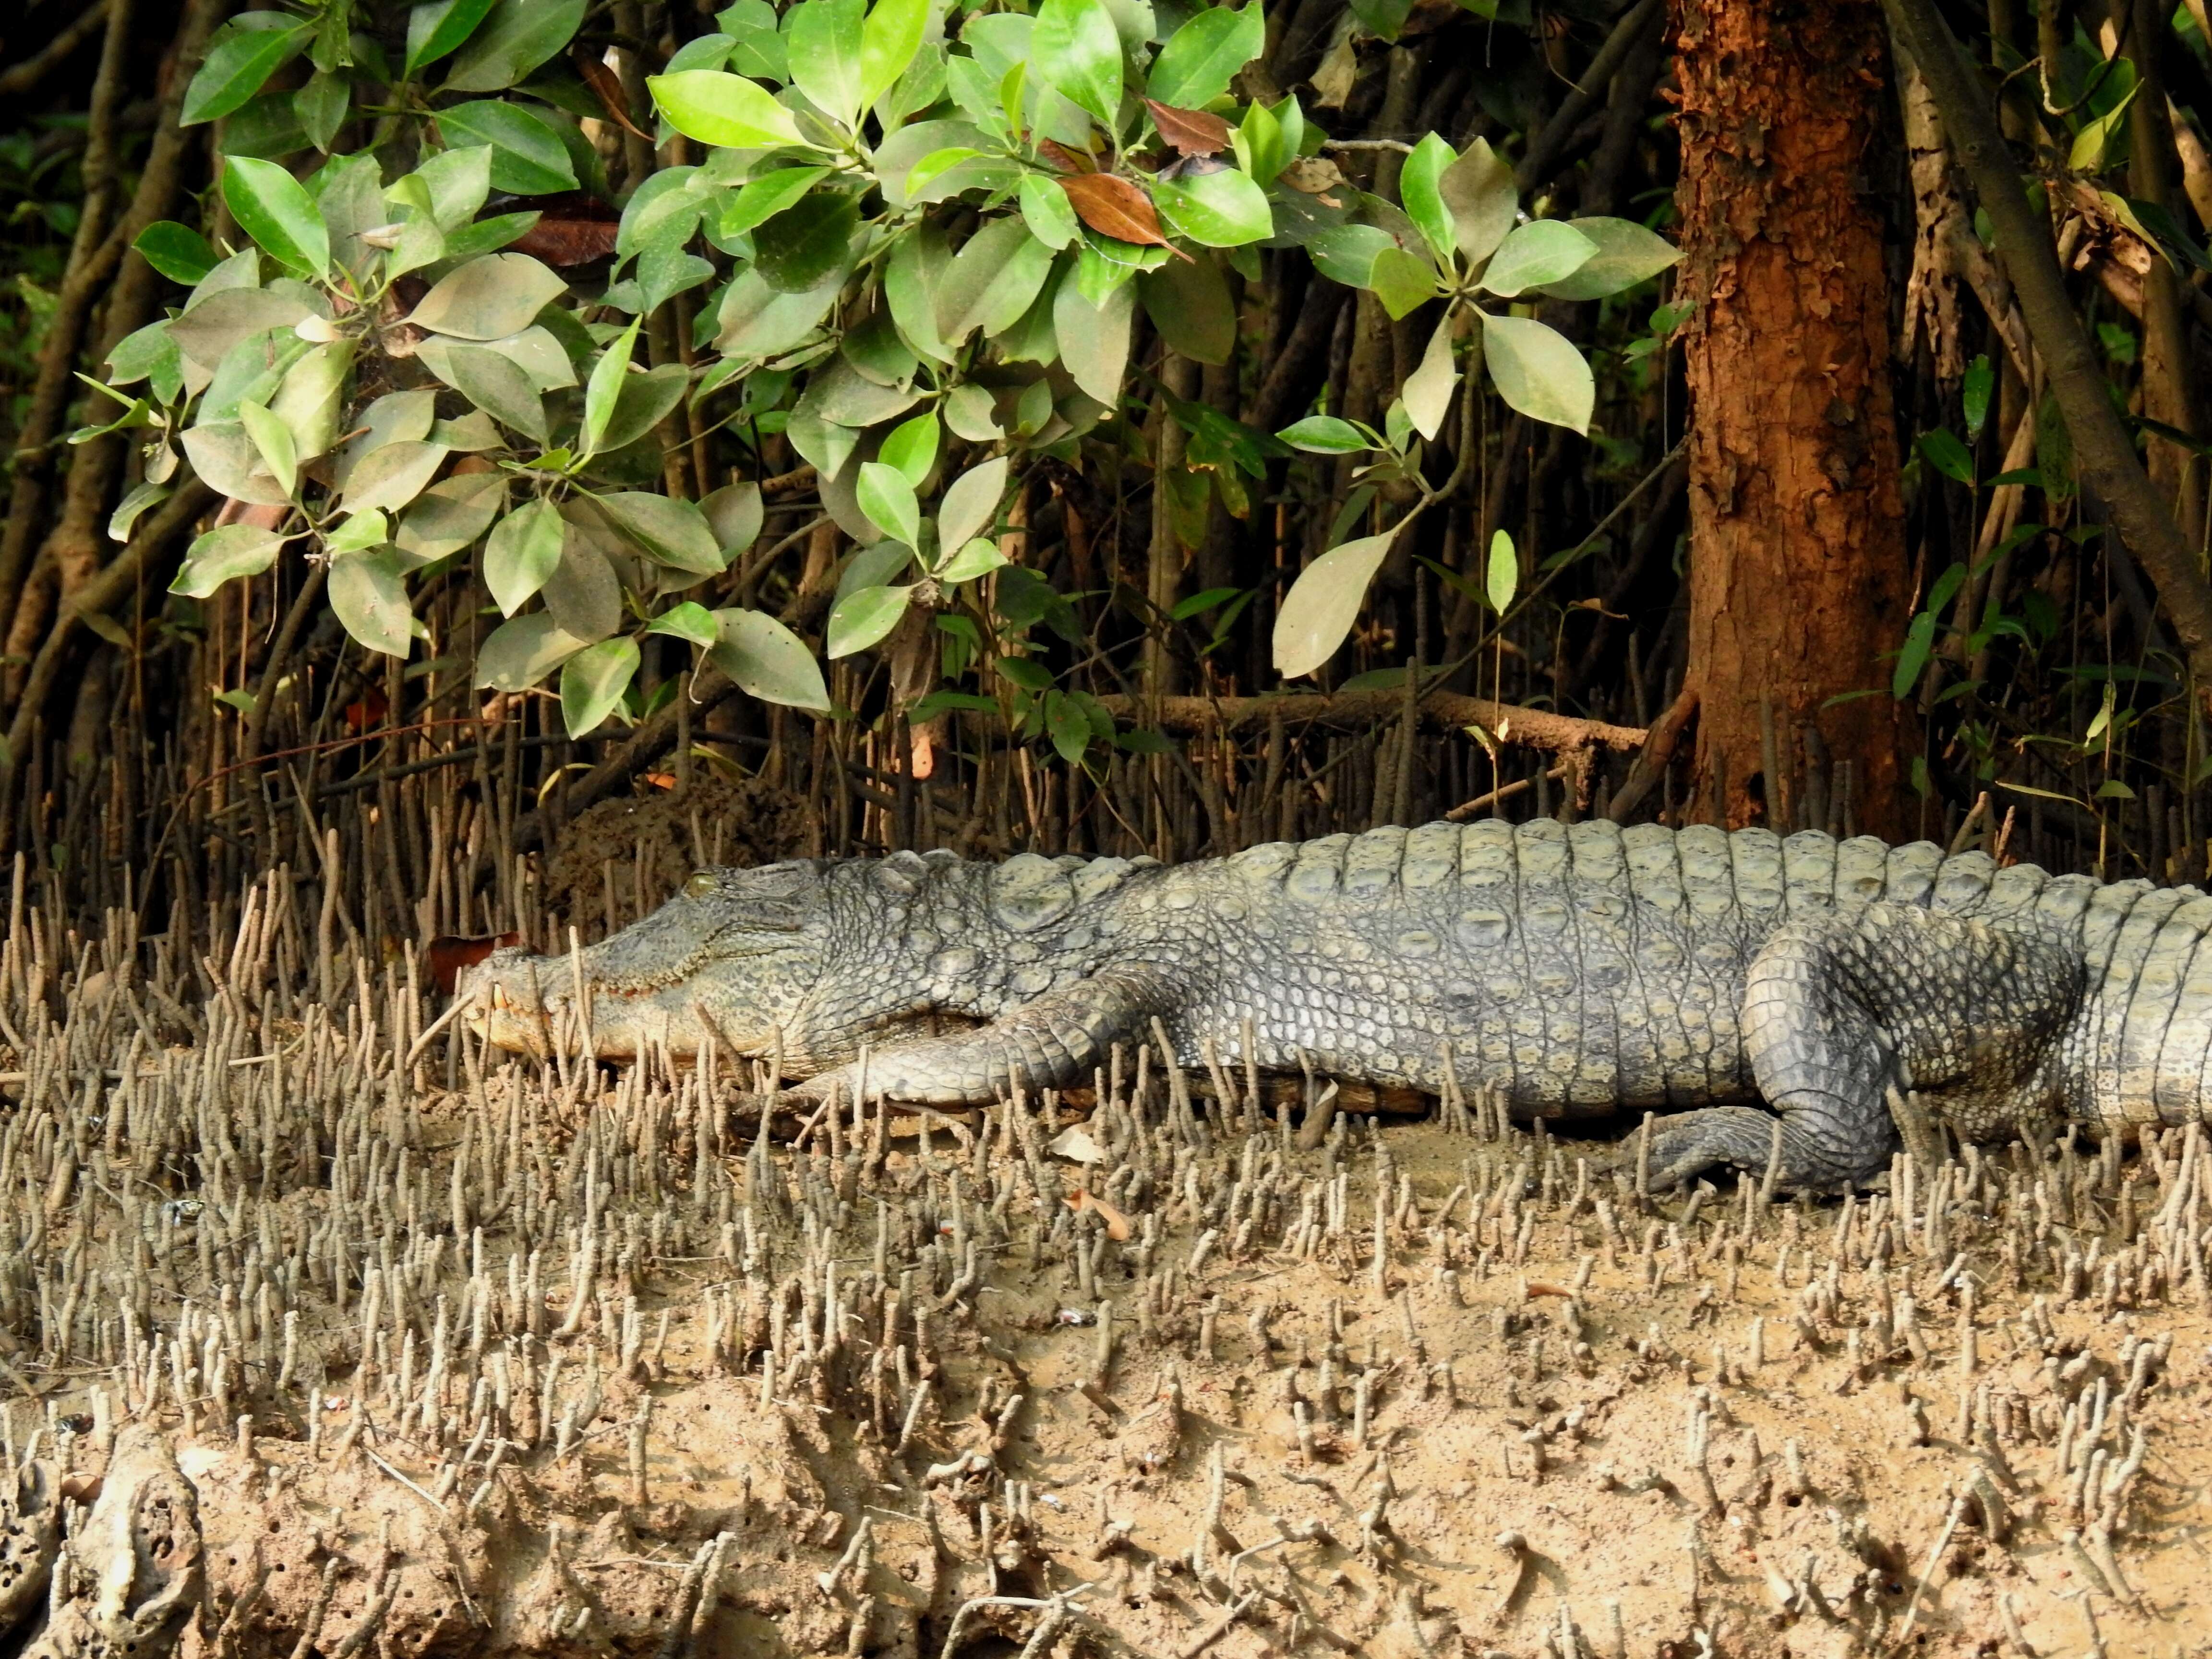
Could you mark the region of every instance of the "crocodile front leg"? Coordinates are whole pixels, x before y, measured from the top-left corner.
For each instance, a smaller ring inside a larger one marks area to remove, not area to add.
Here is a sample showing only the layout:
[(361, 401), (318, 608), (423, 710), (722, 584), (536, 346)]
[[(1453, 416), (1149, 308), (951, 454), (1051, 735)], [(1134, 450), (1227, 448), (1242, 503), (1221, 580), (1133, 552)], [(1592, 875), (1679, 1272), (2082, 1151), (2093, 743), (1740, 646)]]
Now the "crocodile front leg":
[[(1917, 1088), (1933, 1107), (1972, 1134), (1989, 1133), (2045, 1106), (2052, 1092), (2057, 1043), (2084, 994), (2079, 955), (2045, 940), (1999, 932), (1979, 921), (1885, 902), (1851, 916), (1806, 919), (1779, 929), (1752, 962), (1740, 1026), (1755, 1081), (1781, 1122), (1778, 1183), (1790, 1188), (1864, 1181), (1884, 1168), (1898, 1139), (1886, 1103), (1888, 1088)], [(1776, 1117), (1753, 1108), (1727, 1107), (1686, 1112), (1654, 1124), (1651, 1160), (1655, 1181), (1683, 1181), (1717, 1164), (1764, 1172), (1773, 1152)]]
[[(1143, 1042), (1151, 1017), (1167, 1014), (1174, 1006), (1174, 992), (1166, 976), (1147, 967), (1111, 968), (1068, 986), (1043, 994), (987, 1024), (951, 1036), (904, 1043), (869, 1055), (866, 1085), (868, 1096), (939, 1105), (985, 1104), (1009, 1095), (1014, 1087), (1060, 1089), (1090, 1082), (1094, 1067), (1105, 1064), (1113, 1043)], [(815, 1076), (798, 1091), (821, 1099), (835, 1086), (849, 1091), (856, 1079), (857, 1066), (846, 1066)]]

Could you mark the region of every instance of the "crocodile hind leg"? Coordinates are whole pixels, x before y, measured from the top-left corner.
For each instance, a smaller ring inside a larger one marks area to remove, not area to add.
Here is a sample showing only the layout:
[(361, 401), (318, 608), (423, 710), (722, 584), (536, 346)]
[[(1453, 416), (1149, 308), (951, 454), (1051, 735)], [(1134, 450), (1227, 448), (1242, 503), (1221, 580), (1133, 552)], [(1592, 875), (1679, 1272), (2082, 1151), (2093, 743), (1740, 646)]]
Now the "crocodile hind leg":
[[(987, 1104), (1010, 1094), (1014, 1087), (1060, 1088), (1087, 1084), (1115, 1042), (1142, 1042), (1150, 1018), (1171, 1014), (1175, 1006), (1168, 982), (1148, 968), (1111, 969), (1033, 999), (988, 1024), (955, 1035), (900, 1043), (869, 1056), (866, 1086), (869, 1096), (937, 1105)], [(821, 1099), (833, 1088), (850, 1089), (857, 1079), (857, 1065), (819, 1073), (798, 1091)]]
[(1778, 1182), (1794, 1188), (1863, 1181), (1885, 1168), (1898, 1138), (1886, 1101), (1890, 1088), (1912, 1089), (1971, 1134), (1989, 1133), (2050, 1098), (2059, 1039), (2084, 994), (2079, 955), (2045, 940), (2000, 932), (1971, 919), (1881, 902), (1854, 915), (1799, 920), (1778, 931), (1753, 960), (1747, 975), (1741, 1029), (1755, 1082), (1774, 1112), (1731, 1106), (1686, 1112), (1655, 1124), (1651, 1155), (1654, 1180), (1673, 1182), (1717, 1164), (1763, 1172), (1773, 1155), (1776, 1124), (1781, 1125)]

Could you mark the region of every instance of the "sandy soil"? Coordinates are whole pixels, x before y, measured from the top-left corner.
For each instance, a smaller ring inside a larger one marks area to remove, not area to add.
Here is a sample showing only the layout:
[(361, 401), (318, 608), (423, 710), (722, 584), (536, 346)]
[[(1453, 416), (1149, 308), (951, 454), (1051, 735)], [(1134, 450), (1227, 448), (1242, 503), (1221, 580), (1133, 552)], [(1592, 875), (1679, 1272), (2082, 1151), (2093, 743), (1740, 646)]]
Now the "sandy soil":
[[(0, 1532), (0, 1612), (40, 1653), (283, 1655), (997, 1655), (1839, 1656), (1857, 1652), (2191, 1655), (2212, 1648), (2206, 1238), (2212, 1171), (2197, 1137), (1972, 1150), (1963, 1163), (1898, 1164), (1885, 1194), (1762, 1203), (1752, 1183), (1638, 1199), (1623, 1148), (1457, 1121), (1340, 1117), (1323, 1146), (1152, 1079), (1134, 1110), (1004, 1107), (963, 1120), (845, 1115), (768, 1139), (727, 1079), (478, 1069), (471, 1050), (451, 1092), (362, 1017), (216, 1008), (205, 1042), (155, 1053), (140, 1039), (112, 1076), (80, 1085), (89, 1021), (33, 1039), (0, 1150), (0, 1316), (11, 1457), (30, 1466)], [(58, 1504), (70, 1522), (57, 1585), (27, 1592)]]

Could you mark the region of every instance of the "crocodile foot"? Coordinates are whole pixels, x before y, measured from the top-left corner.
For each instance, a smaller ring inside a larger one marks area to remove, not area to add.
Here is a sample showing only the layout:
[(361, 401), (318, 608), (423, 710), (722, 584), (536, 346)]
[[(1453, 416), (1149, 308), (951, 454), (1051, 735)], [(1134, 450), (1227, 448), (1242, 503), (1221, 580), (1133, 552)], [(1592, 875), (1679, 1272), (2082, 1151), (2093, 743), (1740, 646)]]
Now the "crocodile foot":
[(13, 1486), (0, 1499), (0, 1634), (12, 1630), (43, 1607), (47, 1585), (58, 1548), (61, 1516), (55, 1472), (48, 1463), (33, 1462), (17, 1471), (11, 1484), (0, 1476), (0, 1487)]
[(1688, 1182), (1717, 1165), (1763, 1176), (1776, 1158), (1776, 1132), (1779, 1127), (1779, 1152), (1775, 1181), (1781, 1190), (1815, 1189), (1865, 1182), (1887, 1169), (1894, 1134), (1873, 1144), (1853, 1144), (1850, 1137), (1824, 1133), (1801, 1115), (1780, 1116), (1755, 1107), (1728, 1106), (1690, 1110), (1661, 1118), (1651, 1126), (1650, 1182), (1656, 1188)]
[(181, 1472), (166, 1440), (151, 1428), (134, 1425), (123, 1431), (92, 1512), (70, 1540), (67, 1555), (59, 1566), (68, 1594), (25, 1651), (22, 1659), (165, 1659), (198, 1603), (205, 1579), (195, 1488)]

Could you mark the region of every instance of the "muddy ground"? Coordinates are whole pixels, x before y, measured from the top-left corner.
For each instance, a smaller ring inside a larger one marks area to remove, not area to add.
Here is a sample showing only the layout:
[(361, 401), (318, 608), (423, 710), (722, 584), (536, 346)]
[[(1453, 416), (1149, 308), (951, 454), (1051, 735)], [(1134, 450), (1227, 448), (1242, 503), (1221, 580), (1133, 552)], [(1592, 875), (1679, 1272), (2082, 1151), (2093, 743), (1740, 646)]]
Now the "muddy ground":
[(429, 1037), (396, 969), (319, 1003), (279, 929), (235, 953), (190, 1042), (173, 1040), (112, 985), (64, 997), (58, 951), (3, 953), (0, 1005), (15, 1054), (0, 1148), (0, 1358), (17, 1494), (0, 1541), (0, 1617), (39, 1655), (414, 1656), (1196, 1655), (1839, 1656), (1857, 1652), (2191, 1655), (2212, 1646), (2206, 1224), (2212, 1170), (2196, 1131), (1899, 1159), (1883, 1193), (1763, 1200), (1755, 1181), (1638, 1196), (1632, 1145), (1503, 1130), (1482, 1101), (1425, 1120), (1340, 1116), (1323, 1137), (1142, 1065), (1103, 1111), (1036, 1098), (957, 1118), (872, 1111), (772, 1122), (726, 1073), (521, 1066)]

